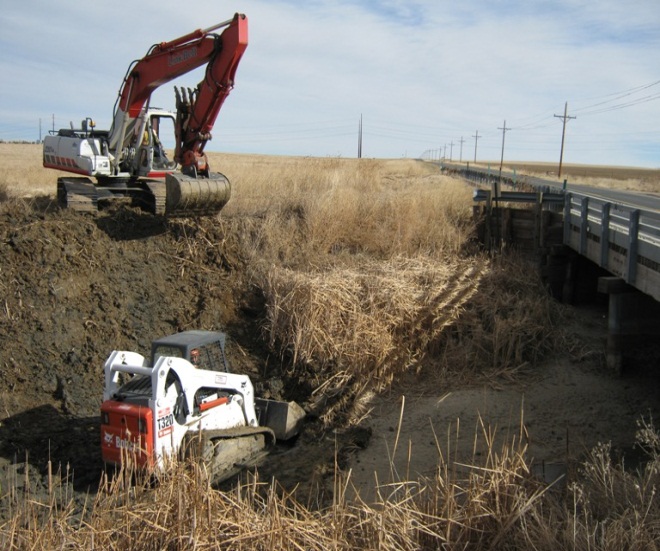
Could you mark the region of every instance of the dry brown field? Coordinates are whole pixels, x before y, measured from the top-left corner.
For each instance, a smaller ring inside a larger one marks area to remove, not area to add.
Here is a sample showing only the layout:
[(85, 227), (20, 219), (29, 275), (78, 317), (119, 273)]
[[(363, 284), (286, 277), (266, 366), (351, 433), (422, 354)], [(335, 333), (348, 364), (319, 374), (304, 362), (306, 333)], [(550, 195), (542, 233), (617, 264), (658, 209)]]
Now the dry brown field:
[[(563, 164), (560, 177), (558, 174), (558, 163), (530, 162), (518, 162), (506, 161), (502, 169), (509, 171), (515, 171), (521, 174), (548, 179), (556, 179), (562, 181), (566, 178), (569, 183), (573, 183), (606, 188), (660, 193), (660, 169), (630, 167), (575, 164)], [(477, 163), (477, 166), (486, 167), (490, 165), (491, 169), (499, 170), (499, 161)]]
[[(232, 200), (217, 218), (161, 220), (122, 204), (90, 217), (58, 208), (54, 202), (56, 173), (42, 169), (40, 146), (0, 144), (0, 531), (0, 549), (655, 549), (660, 538), (660, 437), (651, 419), (660, 413), (656, 375), (646, 372), (621, 380), (603, 371), (604, 319), (556, 303), (547, 294), (532, 262), (515, 254), (489, 256), (475, 242), (471, 189), (428, 164), (412, 160), (343, 159), (211, 154), (211, 165), (232, 181)], [(218, 488), (211, 487), (203, 466), (182, 461), (155, 480), (139, 472), (105, 472), (100, 459), (99, 411), (105, 358), (114, 348), (146, 352), (152, 338), (190, 328), (224, 330), (231, 337), (233, 369), (250, 375), (260, 396), (299, 401), (309, 414), (303, 432), (293, 445), (279, 447), (261, 466)]]

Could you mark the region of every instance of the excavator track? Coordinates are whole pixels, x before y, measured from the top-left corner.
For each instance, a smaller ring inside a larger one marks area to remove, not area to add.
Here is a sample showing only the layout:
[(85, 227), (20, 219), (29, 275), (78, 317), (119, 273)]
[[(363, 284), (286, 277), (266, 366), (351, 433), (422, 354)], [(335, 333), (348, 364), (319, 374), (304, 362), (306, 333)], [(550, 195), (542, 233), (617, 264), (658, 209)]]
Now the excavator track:
[(89, 178), (77, 177), (64, 177), (58, 179), (57, 186), (57, 199), (58, 203), (62, 208), (66, 208), (77, 211), (84, 212), (96, 213), (98, 209), (98, 195), (96, 187)]
[(266, 427), (256, 427), (246, 426), (220, 430), (206, 430), (201, 433), (189, 433), (184, 439), (182, 448), (185, 457), (192, 457), (203, 462), (210, 471), (212, 484), (216, 485), (230, 478), (245, 469), (257, 466), (268, 454), (275, 444), (275, 436), (272, 430)]
[(166, 216), (166, 188), (162, 181), (163, 180), (146, 180), (142, 182), (147, 193), (141, 199), (138, 199), (141, 207), (155, 215), (160, 216)]
[(130, 201), (135, 205), (157, 216), (182, 217), (212, 216), (218, 214), (229, 200), (231, 193), (231, 186), (227, 178), (219, 173), (213, 173), (207, 178), (202, 177), (194, 178), (179, 173), (167, 174), (166, 180), (145, 179), (118, 186), (109, 186), (97, 185), (87, 178), (81, 177), (64, 177), (58, 179), (57, 195), (58, 203), (61, 207), (81, 212), (97, 213), (101, 204), (121, 199)]

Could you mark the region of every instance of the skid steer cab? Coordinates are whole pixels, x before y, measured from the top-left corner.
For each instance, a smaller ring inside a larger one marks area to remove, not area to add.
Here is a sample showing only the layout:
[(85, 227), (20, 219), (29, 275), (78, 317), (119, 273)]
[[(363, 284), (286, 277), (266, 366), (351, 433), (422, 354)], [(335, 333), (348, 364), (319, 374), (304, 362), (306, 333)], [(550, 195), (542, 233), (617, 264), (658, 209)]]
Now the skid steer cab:
[(187, 331), (153, 341), (150, 359), (131, 351), (113, 351), (105, 363), (105, 384), (101, 414), (101, 441), (103, 462), (118, 466), (128, 461), (139, 467), (161, 469), (166, 467), (167, 459), (192, 454), (206, 463), (214, 483), (227, 479), (244, 468), (256, 465), (266, 456), (277, 440), (288, 440), (297, 435), (305, 415), (304, 410), (294, 402), (283, 402), (256, 398), (251, 380), (245, 375), (231, 373), (226, 354), (227, 337), (223, 332)]

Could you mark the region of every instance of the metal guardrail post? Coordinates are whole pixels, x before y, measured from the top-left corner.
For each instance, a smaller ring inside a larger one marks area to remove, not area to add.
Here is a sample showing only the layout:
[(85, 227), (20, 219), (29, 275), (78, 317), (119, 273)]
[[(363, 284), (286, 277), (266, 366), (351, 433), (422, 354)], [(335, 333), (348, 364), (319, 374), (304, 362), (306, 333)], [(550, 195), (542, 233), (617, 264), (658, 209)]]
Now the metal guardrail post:
[(627, 267), (626, 282), (633, 285), (636, 281), (637, 269), (638, 243), (639, 222), (640, 214), (640, 209), (630, 210), (629, 230), (628, 239)]
[(601, 233), (600, 238), (601, 242), (600, 259), (600, 267), (607, 268), (609, 257), (609, 231), (610, 213), (611, 203), (606, 203), (602, 205), (601, 218)]
[(585, 255), (586, 257), (587, 249), (588, 227), (588, 223), (589, 197), (582, 197), (581, 206), (581, 213), (580, 236), (580, 254)]
[(563, 238), (563, 242), (566, 246), (570, 244), (571, 222), (571, 216), (572, 194), (568, 192), (565, 197), (564, 208), (563, 226), (564, 230)]

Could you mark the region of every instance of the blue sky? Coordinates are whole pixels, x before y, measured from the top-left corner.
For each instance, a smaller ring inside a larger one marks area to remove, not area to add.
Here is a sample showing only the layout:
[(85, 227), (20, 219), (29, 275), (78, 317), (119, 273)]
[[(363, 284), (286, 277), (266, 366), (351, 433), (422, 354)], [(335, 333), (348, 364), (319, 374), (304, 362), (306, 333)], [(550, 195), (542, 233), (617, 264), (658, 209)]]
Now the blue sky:
[[(226, 2), (197, 0), (191, 10), (176, 2), (115, 0), (81, 3), (77, 0), (6, 2), (0, 14), (0, 139), (37, 139), (53, 126), (58, 128), (91, 116), (101, 129), (109, 126), (119, 86), (130, 61), (142, 57), (151, 45), (230, 18), (237, 11), (249, 17), (250, 43), (237, 73), (236, 86), (220, 113), (209, 150), (269, 154), (355, 157), (359, 118), (363, 117), (363, 155), (370, 157), (416, 157), (429, 150), (464, 160), (474, 159), (476, 141), (478, 160), (500, 160), (503, 124), (506, 119), (505, 160), (558, 161), (562, 126), (561, 116), (566, 101), (571, 121), (567, 122), (564, 162), (660, 167), (660, 2), (656, 0), (543, 1), (535, 0), (385, 0), (261, 0)], [(166, 108), (175, 106), (171, 83), (156, 91), (151, 104)], [(194, 87), (201, 78), (201, 71), (178, 79), (177, 84)]]

